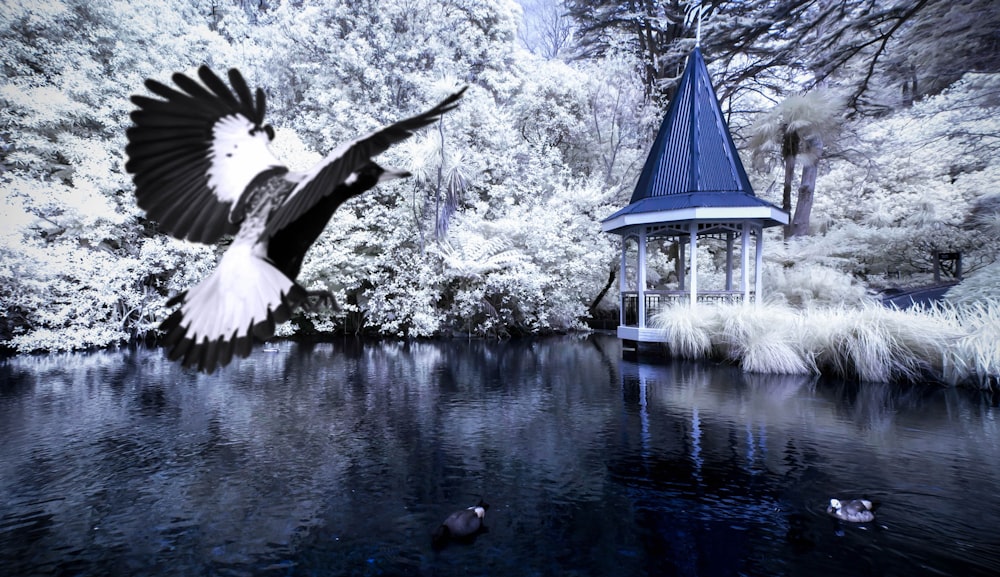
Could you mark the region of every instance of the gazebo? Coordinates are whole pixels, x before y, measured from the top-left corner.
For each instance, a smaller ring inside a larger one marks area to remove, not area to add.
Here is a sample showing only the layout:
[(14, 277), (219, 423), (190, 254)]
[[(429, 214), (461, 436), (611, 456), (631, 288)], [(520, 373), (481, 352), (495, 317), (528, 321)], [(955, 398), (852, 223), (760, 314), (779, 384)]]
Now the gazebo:
[[(622, 236), (620, 283), (621, 303), (618, 337), (625, 342), (657, 342), (665, 340), (661, 332), (648, 327), (650, 318), (667, 302), (686, 301), (693, 307), (699, 302), (714, 301), (759, 302), (762, 278), (762, 232), (765, 227), (788, 224), (789, 214), (754, 194), (724, 118), (699, 47), (690, 54), (681, 79), (642, 171), (629, 205), (606, 218), (602, 223), (602, 231)], [(697, 264), (699, 240), (724, 241), (726, 252), (726, 275), (724, 290), (699, 290)], [(651, 239), (676, 245), (675, 271), (676, 286), (649, 288), (647, 281), (647, 247)], [(637, 245), (634, 286), (630, 287), (628, 276), (628, 246), (633, 239)], [(734, 252), (737, 241), (740, 247), (739, 285), (734, 288)], [(752, 288), (749, 280), (751, 239), (753, 243), (754, 259)]]

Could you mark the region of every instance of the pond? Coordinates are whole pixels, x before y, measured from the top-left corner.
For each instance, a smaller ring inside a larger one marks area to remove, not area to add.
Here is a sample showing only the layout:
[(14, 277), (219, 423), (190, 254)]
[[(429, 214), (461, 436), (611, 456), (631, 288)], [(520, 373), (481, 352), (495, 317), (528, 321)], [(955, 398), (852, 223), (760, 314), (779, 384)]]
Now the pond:
[[(806, 377), (747, 375), (732, 367), (645, 359), (625, 361), (613, 335), (498, 341), (277, 343), (208, 377), (182, 369), (151, 349), (11, 358), (0, 363), (0, 565), (6, 575), (705, 575), (996, 575), (1000, 570), (1000, 410), (976, 392), (927, 386), (855, 385)], [(433, 549), (430, 532), (453, 510), (476, 504), (482, 497), (489, 505), (485, 531), (472, 542)], [(830, 497), (868, 497), (880, 503), (875, 523), (849, 526), (826, 515), (825, 508)]]

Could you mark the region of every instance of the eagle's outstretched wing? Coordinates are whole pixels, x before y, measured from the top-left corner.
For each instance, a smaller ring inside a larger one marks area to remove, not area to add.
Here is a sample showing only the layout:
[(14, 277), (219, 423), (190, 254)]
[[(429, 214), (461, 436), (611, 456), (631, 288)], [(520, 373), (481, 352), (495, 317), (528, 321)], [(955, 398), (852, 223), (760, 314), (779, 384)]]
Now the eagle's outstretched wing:
[(281, 164), (270, 151), (268, 144), (273, 137), (273, 128), (264, 124), (265, 102), (263, 91), (258, 89), (253, 96), (242, 76), (235, 68), (229, 71), (230, 88), (205, 65), (197, 71), (202, 84), (178, 72), (172, 78), (179, 90), (150, 79), (145, 86), (162, 100), (135, 94), (131, 101), (139, 107), (130, 114), (134, 125), (127, 130), (126, 170), (133, 174), (138, 206), (166, 232), (178, 238), (203, 243), (215, 243), (222, 235), (235, 233), (242, 217), (239, 202), (248, 184), (260, 173)]
[(307, 172), (297, 175), (298, 183), (284, 203), (280, 206), (268, 223), (266, 231), (269, 236), (273, 236), (293, 222), (319, 202), (325, 196), (330, 194), (350, 176), (371, 162), (372, 158), (388, 149), (392, 145), (409, 137), (418, 129), (434, 122), (444, 113), (456, 107), (467, 86), (449, 96), (436, 106), (421, 114), (396, 122), (355, 140), (340, 146)]

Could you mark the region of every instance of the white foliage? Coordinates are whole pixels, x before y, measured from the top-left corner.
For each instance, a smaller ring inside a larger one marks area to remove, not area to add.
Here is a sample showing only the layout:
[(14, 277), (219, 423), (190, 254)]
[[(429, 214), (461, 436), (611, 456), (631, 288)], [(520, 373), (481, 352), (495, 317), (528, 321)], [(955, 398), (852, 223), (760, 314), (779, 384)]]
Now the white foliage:
[(962, 251), (966, 270), (994, 261), (1000, 253), (1000, 236), (989, 234), (989, 219), (978, 223), (971, 216), (975, 206), (984, 206), (1000, 175), (1000, 164), (989, 161), (1000, 145), (1000, 121), (996, 112), (995, 94), (1000, 84), (1000, 75), (968, 74), (950, 89), (883, 118), (858, 120), (847, 130), (855, 135), (842, 143), (843, 153), (837, 158), (830, 158), (819, 177), (813, 219), (815, 235), (792, 244), (787, 250), (768, 250), (768, 257), (787, 266), (805, 261), (839, 269), (873, 286), (893, 283), (918, 284), (932, 281), (933, 251)]
[(314, 166), (322, 160), (323, 156), (306, 145), (295, 131), (280, 127), (275, 129), (275, 137), (270, 146), (276, 157), (280, 159), (292, 172), (303, 172)]
[(948, 291), (945, 298), (948, 302), (958, 305), (971, 306), (978, 302), (985, 302), (989, 301), (1000, 302), (1000, 262), (995, 262), (969, 275), (960, 283)]
[(445, 274), (473, 279), (480, 278), (487, 273), (503, 268), (516, 266), (525, 262), (523, 253), (510, 249), (508, 240), (500, 235), (485, 237), (473, 234), (464, 230), (451, 236), (446, 242), (436, 249), (442, 255), (445, 266)]

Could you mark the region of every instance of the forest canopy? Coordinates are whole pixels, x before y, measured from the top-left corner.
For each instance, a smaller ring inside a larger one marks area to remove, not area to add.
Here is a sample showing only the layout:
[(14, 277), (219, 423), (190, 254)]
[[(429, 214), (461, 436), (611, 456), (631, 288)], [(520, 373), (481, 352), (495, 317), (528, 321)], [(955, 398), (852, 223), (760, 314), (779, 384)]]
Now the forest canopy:
[[(498, 336), (578, 329), (590, 316), (616, 314), (619, 239), (600, 233), (600, 221), (626, 204), (696, 33), (691, 2), (532, 0), (283, 1), (275, 0), (11, 0), (0, 8), (0, 343), (19, 351), (72, 349), (113, 345), (154, 334), (169, 297), (199, 281), (214, 265), (219, 249), (172, 240), (137, 209), (123, 158), (131, 94), (144, 93), (143, 82), (208, 65), (219, 71), (235, 66), (266, 94), (277, 156), (301, 169), (344, 141), (425, 108), (459, 86), (470, 86), (459, 110), (385, 155), (385, 164), (410, 170), (412, 178), (379, 187), (343, 206), (305, 260), (300, 284), (333, 292), (344, 310), (303, 313), (283, 328), (285, 334), (342, 331), (409, 337), (464, 334)], [(997, 285), (1000, 212), (998, 149), (1000, 145), (1000, 5), (989, 0), (915, 1), (750, 0), (746, 2), (704, 1), (702, 45), (716, 89), (759, 196), (781, 205), (784, 176), (781, 147), (751, 151), (753, 130), (788, 99), (823, 89), (838, 103), (817, 162), (812, 217), (802, 232), (767, 255), (769, 294), (786, 301), (855, 299), (886, 285), (929, 282), (936, 250), (961, 251), (969, 281), (962, 298), (974, 300)], [(708, 289), (723, 276), (710, 253), (699, 267)], [(808, 283), (819, 276), (830, 280), (821, 288)], [(672, 271), (667, 254), (656, 265)]]

